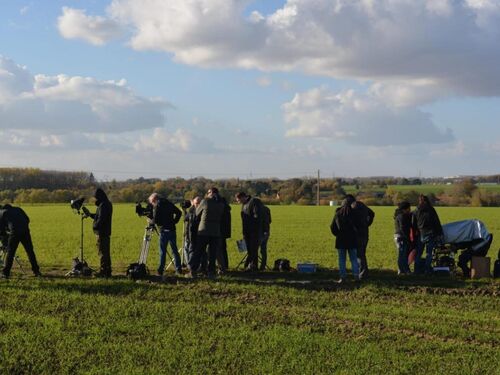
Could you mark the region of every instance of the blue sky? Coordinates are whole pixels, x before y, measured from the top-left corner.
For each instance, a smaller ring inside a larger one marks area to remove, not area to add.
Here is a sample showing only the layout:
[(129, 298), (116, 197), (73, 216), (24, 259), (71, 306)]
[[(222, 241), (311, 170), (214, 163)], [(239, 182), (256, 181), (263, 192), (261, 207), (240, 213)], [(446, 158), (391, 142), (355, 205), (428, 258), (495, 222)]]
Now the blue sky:
[(192, 176), (225, 177), (285, 177), (313, 175), (318, 168), (326, 176), (364, 176), (383, 175), (406, 176), (441, 176), (497, 173), (500, 156), (500, 72), (500, 0), (428, 1), (382, 0), (374, 5), (369, 2), (328, 0), (249, 1), (233, 0), (194, 0), (190, 2), (169, 0), (43, 1), (1, 1), (0, 7), (0, 143), (3, 166), (29, 166), (65, 170), (90, 170), (100, 178)]

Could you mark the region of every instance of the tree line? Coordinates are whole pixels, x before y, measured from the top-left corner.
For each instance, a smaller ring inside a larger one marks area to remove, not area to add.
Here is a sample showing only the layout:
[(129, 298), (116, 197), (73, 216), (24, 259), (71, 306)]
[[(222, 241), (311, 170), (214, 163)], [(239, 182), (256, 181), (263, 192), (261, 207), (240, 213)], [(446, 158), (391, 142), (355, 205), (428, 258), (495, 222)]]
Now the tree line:
[[(217, 180), (200, 177), (186, 179), (178, 177), (164, 180), (153, 178), (149, 179), (143, 178), (123, 180), (97, 181), (91, 172), (78, 172), (49, 171), (32, 168), (0, 168), (0, 203), (67, 203), (72, 199), (80, 197), (91, 197), (96, 187), (104, 188), (113, 202), (137, 202), (145, 200), (152, 192), (156, 192), (177, 203), (183, 200), (192, 198), (197, 195), (203, 196), (210, 187), (217, 186), (223, 196), (232, 201), (232, 197), (239, 191), (244, 191), (251, 195), (258, 196), (265, 204), (287, 204), (310, 205), (317, 203), (317, 179), (308, 177), (284, 179), (273, 178), (248, 180), (236, 178)], [(434, 179), (381, 177), (363, 178), (324, 178), (320, 180), (320, 205), (327, 205), (333, 201), (336, 205), (346, 193), (352, 193), (369, 205), (394, 205), (403, 200), (416, 204), (420, 192), (426, 192), (436, 205), (459, 206), (500, 206), (500, 189), (483, 189), (478, 187), (478, 183), (495, 183), (500, 180), (500, 175), (449, 179)], [(428, 187), (432, 184), (449, 185), (447, 189)], [(396, 188), (405, 185), (416, 185), (415, 189), (409, 190)]]

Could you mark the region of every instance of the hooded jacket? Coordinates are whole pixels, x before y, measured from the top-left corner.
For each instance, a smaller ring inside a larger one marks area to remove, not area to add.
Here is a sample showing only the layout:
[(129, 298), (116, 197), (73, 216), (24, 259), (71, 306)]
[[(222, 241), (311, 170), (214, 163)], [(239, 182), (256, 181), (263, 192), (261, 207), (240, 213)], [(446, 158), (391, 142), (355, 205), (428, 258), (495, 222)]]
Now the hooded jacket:
[(243, 203), (241, 212), (243, 232), (244, 237), (252, 237), (261, 238), (263, 231), (263, 205), (260, 199), (253, 197), (249, 197), (248, 201), (244, 205)]
[(96, 191), (94, 196), (96, 200), (95, 205), (96, 203), (97, 208), (96, 213), (90, 216), (94, 219), (93, 223), (93, 227), (94, 233), (100, 236), (111, 236), (111, 228), (113, 207), (106, 194), (102, 189), (98, 188)]
[(357, 248), (357, 234), (358, 230), (355, 224), (355, 220), (354, 211), (351, 207), (351, 202), (344, 200), (341, 207), (337, 208), (330, 227), (332, 233), (336, 238), (335, 247), (338, 249), (350, 249)]
[(23, 235), (29, 233), (29, 218), (26, 214), (22, 209), (18, 207), (14, 207), (8, 204), (7, 204), (0, 208), (0, 232), (2, 233), (16, 235)]

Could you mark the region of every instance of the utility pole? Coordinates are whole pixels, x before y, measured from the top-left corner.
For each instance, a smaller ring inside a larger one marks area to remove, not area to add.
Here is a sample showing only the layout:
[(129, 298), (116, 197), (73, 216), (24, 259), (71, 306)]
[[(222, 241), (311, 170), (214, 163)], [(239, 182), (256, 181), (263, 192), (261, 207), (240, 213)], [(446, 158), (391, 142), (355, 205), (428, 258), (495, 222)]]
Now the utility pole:
[(320, 171), (318, 168), (317, 173), (317, 206), (320, 206)]

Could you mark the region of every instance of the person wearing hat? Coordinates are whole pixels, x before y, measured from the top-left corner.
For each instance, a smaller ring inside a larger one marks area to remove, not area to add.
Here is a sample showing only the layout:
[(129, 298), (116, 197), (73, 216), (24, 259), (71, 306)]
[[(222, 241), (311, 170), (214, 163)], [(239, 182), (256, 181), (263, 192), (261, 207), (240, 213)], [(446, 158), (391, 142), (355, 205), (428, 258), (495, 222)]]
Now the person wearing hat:
[(94, 196), (97, 209), (94, 214), (90, 213), (87, 208), (84, 210), (85, 214), (93, 219), (93, 230), (96, 236), (98, 253), (100, 258), (100, 271), (94, 276), (101, 277), (111, 277), (112, 270), (111, 266), (110, 245), (110, 241), (112, 222), (112, 217), (113, 207), (106, 194), (101, 188), (97, 188)]

